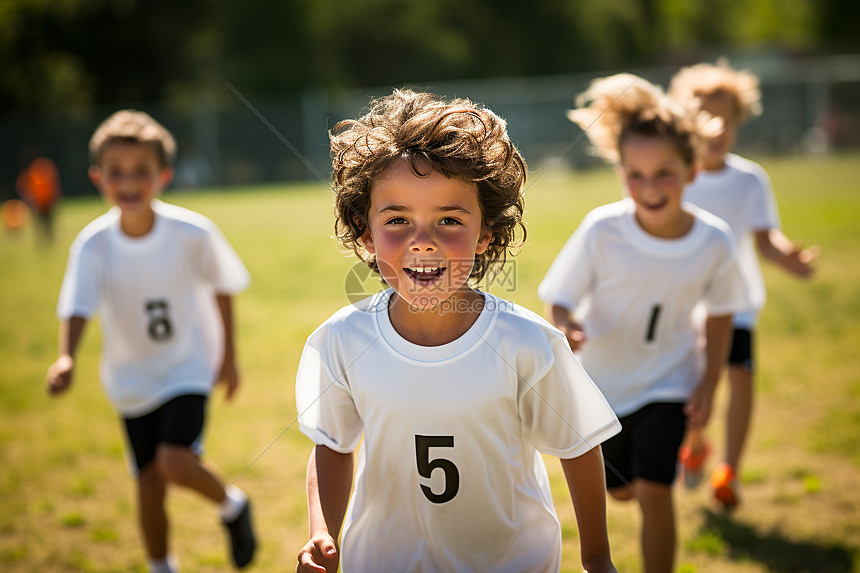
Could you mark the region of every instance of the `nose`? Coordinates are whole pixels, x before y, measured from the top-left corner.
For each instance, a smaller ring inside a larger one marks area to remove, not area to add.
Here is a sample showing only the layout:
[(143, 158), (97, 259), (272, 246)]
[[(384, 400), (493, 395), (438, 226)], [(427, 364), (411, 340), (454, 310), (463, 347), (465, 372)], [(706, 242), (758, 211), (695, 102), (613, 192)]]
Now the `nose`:
[(417, 229), (411, 238), (410, 250), (414, 253), (435, 252), (437, 247), (434, 239), (431, 233), (425, 229)]

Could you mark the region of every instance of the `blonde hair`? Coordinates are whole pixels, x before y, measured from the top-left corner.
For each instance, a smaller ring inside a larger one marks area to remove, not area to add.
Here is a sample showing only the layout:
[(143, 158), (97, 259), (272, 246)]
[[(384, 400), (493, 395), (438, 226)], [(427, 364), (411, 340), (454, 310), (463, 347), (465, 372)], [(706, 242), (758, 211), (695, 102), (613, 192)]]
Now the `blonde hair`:
[(747, 70), (736, 70), (731, 68), (726, 59), (720, 58), (716, 64), (702, 63), (682, 68), (671, 80), (669, 94), (674, 100), (682, 105), (700, 105), (702, 98), (723, 93), (731, 98), (735, 112), (735, 120), (742, 124), (752, 117), (762, 114), (761, 96), (759, 86), (759, 78)]
[(90, 163), (97, 166), (100, 162), (102, 153), (107, 146), (114, 143), (128, 143), (146, 145), (151, 145), (155, 150), (162, 168), (174, 164), (176, 153), (176, 143), (170, 132), (148, 114), (144, 112), (130, 109), (115, 112), (100, 124), (91, 138), (89, 144)]
[(621, 73), (592, 81), (588, 89), (576, 98), (577, 109), (568, 111), (567, 117), (585, 131), (597, 155), (613, 163), (621, 162), (621, 147), (627, 137), (634, 135), (650, 137), (666, 137), (674, 143), (679, 154), (686, 164), (691, 165), (695, 162), (698, 148), (703, 138), (719, 133), (723, 122), (705, 113), (686, 109), (672, 102), (659, 86), (633, 74)]
[[(525, 239), (523, 192), (527, 169), (525, 161), (508, 136), (505, 121), (490, 110), (479, 106), (466, 99), (445, 100), (433, 94), (396, 89), (391, 95), (371, 101), (369, 111), (358, 119), (341, 121), (330, 132), (336, 219), (335, 224), (336, 236), (345, 247), (350, 248), (375, 271), (379, 270), (374, 256), (367, 252), (360, 240), (366, 230), (373, 182), (398, 160), (405, 159), (416, 176), (426, 177), (434, 170), (450, 178), (476, 184), (484, 228), (492, 234), (492, 240), (484, 253), (477, 256), (470, 278), (477, 283), (489, 272), (498, 271), (504, 263), (508, 249), (518, 248)], [(522, 241), (515, 242), (518, 228), (523, 232)]]

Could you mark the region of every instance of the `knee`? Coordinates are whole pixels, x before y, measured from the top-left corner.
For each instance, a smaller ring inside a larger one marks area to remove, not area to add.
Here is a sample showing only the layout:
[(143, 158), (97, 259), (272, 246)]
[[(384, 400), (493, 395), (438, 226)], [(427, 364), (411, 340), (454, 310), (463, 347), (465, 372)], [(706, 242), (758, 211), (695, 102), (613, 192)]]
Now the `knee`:
[(149, 498), (163, 496), (166, 488), (166, 483), (158, 466), (157, 461), (154, 460), (140, 470), (137, 478), (139, 491), (142, 496)]
[(163, 444), (158, 446), (156, 454), (156, 464), (158, 468), (158, 472), (164, 481), (181, 484), (184, 482), (191, 465), (194, 463), (194, 454), (187, 448), (167, 444)]
[(636, 487), (637, 496), (640, 502), (643, 507), (656, 507), (671, 506), (672, 502), (672, 493), (671, 486), (665, 484), (643, 480), (638, 480)]

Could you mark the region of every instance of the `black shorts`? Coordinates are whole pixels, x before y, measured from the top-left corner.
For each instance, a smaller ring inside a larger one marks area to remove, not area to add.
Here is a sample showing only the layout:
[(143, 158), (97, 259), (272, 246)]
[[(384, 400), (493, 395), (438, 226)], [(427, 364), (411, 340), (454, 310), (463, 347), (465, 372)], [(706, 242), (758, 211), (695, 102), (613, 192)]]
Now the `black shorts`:
[(751, 330), (740, 328), (734, 328), (728, 360), (728, 364), (734, 366), (740, 366), (750, 373), (754, 371), (753, 350), (753, 334)]
[(202, 437), (207, 397), (203, 395), (182, 395), (171, 399), (152, 412), (136, 418), (123, 418), (128, 441), (138, 472), (154, 459), (159, 444), (167, 444), (190, 447), (197, 455), (202, 451)]
[(678, 453), (686, 431), (686, 416), (683, 411), (684, 403), (652, 403), (631, 414), (620, 418), (622, 429), (620, 433), (603, 442), (602, 447), (604, 457), (607, 489), (628, 485), (639, 478), (662, 484), (671, 485), (675, 479)]

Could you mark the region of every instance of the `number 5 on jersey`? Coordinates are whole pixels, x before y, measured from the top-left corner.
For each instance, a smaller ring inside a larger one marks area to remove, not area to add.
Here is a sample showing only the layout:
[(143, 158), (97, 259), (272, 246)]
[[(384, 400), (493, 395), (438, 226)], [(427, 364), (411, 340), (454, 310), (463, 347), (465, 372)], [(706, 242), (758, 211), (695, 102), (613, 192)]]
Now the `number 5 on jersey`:
[(454, 445), (454, 436), (433, 436), (415, 435), (415, 441), (417, 468), (420, 476), (429, 480), (434, 469), (442, 469), (445, 477), (445, 488), (441, 493), (437, 494), (433, 492), (430, 486), (424, 484), (420, 484), (421, 489), (427, 499), (433, 503), (441, 504), (449, 501), (457, 495), (459, 488), (459, 472), (456, 466), (451, 460), (443, 458), (430, 459), (430, 448), (447, 447), (451, 449)]

